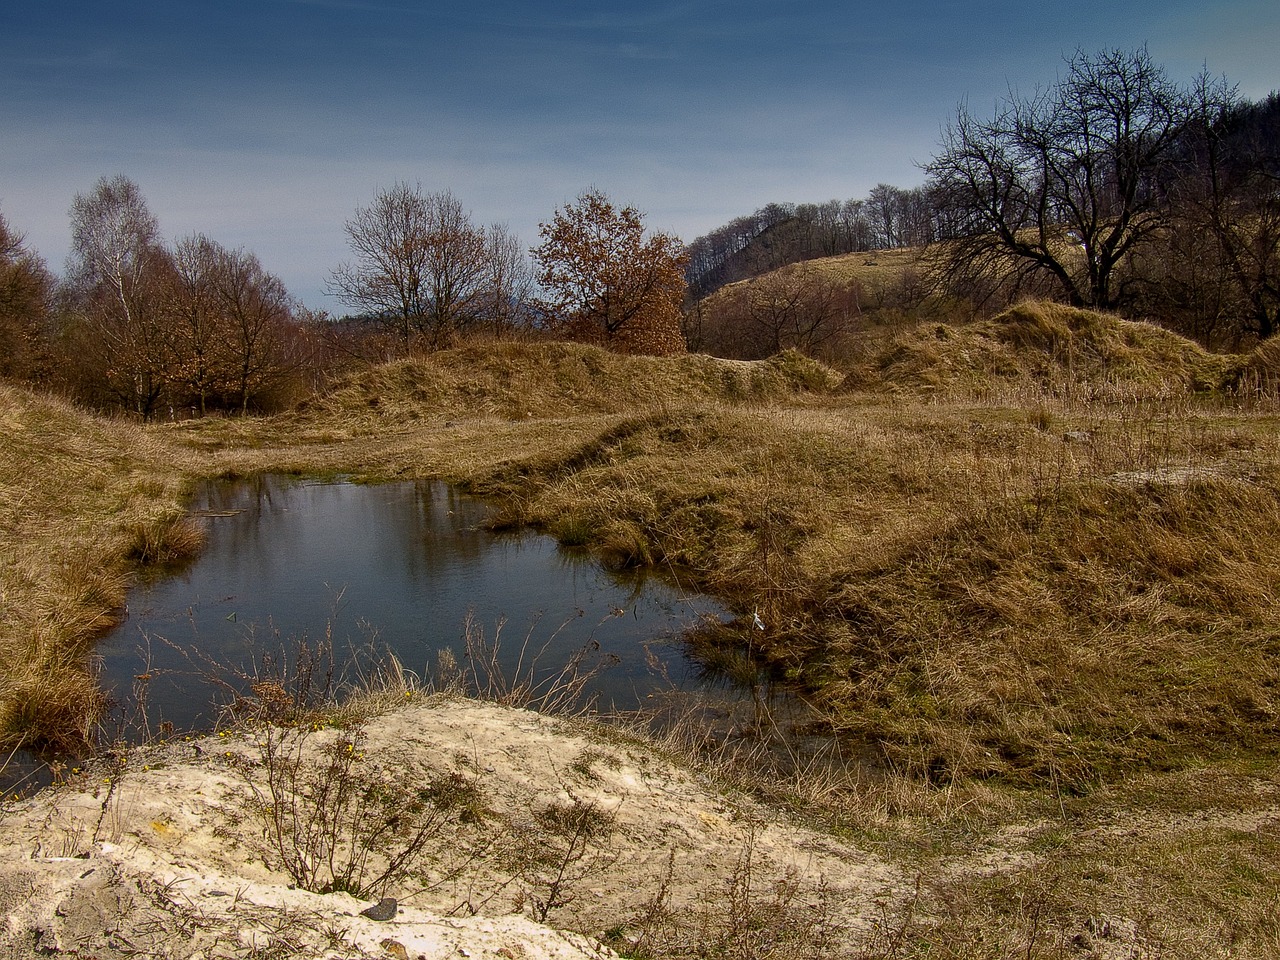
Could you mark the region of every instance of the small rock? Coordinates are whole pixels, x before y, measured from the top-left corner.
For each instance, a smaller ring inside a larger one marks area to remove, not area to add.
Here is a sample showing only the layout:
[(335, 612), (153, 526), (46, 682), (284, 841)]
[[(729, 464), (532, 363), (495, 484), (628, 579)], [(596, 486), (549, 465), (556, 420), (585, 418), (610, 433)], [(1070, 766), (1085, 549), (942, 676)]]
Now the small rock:
[(394, 919), (398, 911), (397, 899), (388, 897), (380, 900), (376, 905), (361, 911), (361, 915), (373, 920), (382, 922)]

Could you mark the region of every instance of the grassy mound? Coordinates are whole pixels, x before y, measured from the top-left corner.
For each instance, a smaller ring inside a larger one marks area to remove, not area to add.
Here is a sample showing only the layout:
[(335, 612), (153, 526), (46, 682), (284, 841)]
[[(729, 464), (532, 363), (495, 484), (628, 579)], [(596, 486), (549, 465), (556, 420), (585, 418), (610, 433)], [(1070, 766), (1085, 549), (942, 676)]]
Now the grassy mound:
[(690, 354), (674, 357), (653, 357), (616, 354), (594, 346), (563, 342), (494, 342), (467, 346), (380, 366), (345, 381), (308, 411), (328, 418), (356, 416), (408, 420), (496, 417), (510, 419), (561, 417), (587, 413), (609, 413), (635, 410), (638, 406), (667, 406), (691, 402), (762, 403), (794, 398), (804, 393), (826, 393), (838, 386), (839, 374), (795, 352), (787, 352), (761, 362), (737, 362)]
[(114, 622), (114, 613), (123, 603), (131, 571), (137, 564), (161, 563), (198, 549), (199, 533), (181, 520), (183, 484), (173, 453), (139, 425), (96, 418), (66, 403), (0, 383), (0, 740), (71, 744), (86, 736), (101, 703), (85, 658), (94, 638)]
[(1172, 769), (1213, 756), (1274, 754), (1280, 744), (1280, 479), (1205, 477), (1139, 482), (1129, 479), (1083, 484), (1035, 504), (1020, 500), (998, 505), (924, 541), (870, 578), (845, 583), (828, 601), (828, 631), (810, 662), (829, 702), (849, 726), (881, 743), (895, 764), (939, 780), (978, 776), (1080, 789), (1142, 769)]
[(993, 319), (964, 326), (922, 325), (890, 347), (876, 362), (878, 379), (885, 384), (943, 392), (987, 393), (1002, 382), (1030, 382), (1050, 391), (1084, 393), (1087, 397), (1126, 399), (1159, 398), (1218, 388), (1231, 361), (1207, 352), (1193, 342), (1154, 325), (1128, 321), (1106, 314), (1041, 301), (1018, 304)]
[(1241, 397), (1274, 396), (1280, 392), (1280, 338), (1272, 338), (1264, 342), (1247, 355), (1241, 358), (1238, 365), (1228, 376), (1228, 385)]

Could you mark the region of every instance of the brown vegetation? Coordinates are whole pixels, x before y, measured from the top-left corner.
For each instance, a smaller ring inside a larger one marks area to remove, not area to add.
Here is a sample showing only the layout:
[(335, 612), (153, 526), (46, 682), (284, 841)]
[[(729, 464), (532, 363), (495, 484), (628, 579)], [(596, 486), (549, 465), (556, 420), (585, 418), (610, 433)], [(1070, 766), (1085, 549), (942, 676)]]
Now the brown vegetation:
[(680, 328), (681, 307), (685, 296), (684, 268), (688, 258), (678, 238), (661, 232), (645, 234), (643, 214), (632, 206), (617, 208), (601, 191), (593, 189), (582, 194), (576, 202), (556, 211), (551, 221), (540, 226), (541, 244), (532, 251), (538, 270), (538, 280), (549, 296), (542, 309), (549, 326), (572, 339), (606, 345), (613, 349), (635, 354), (666, 355), (684, 353), (685, 345)]
[[(639, 359), (575, 344), (479, 344), (374, 368), (286, 418), (208, 421), (146, 428), (90, 418), (68, 406), (15, 389), (4, 390), (5, 650), (4, 710), (11, 734), (47, 737), (85, 724), (45, 698), (122, 595), (129, 556), (150, 557), (174, 519), (185, 476), (272, 469), (447, 478), (496, 499), (504, 523), (533, 523), (616, 564), (673, 565), (741, 611), (740, 630), (701, 638), (708, 661), (748, 648), (758, 664), (805, 693), (846, 746), (875, 765), (826, 789), (793, 792), (799, 807), (920, 865), (919, 910), (895, 920), (903, 944), (947, 943), (951, 956), (982, 956), (978, 931), (1007, 954), (1060, 956), (1088, 919), (1100, 944), (1114, 914), (1141, 920), (1121, 940), (1176, 957), (1217, 950), (1229, 925), (1240, 955), (1263, 957), (1277, 934), (1273, 868), (1264, 862), (1275, 820), (1280, 559), (1280, 455), (1271, 354), (1221, 358), (1156, 328), (1065, 307), (1027, 303), (985, 322), (923, 326), (891, 336), (842, 376), (794, 353), (751, 364), (696, 356)], [(1106, 842), (1128, 823), (1145, 838), (1128, 853)], [(1006, 868), (981, 867), (975, 846), (1013, 857)], [(1188, 918), (1185, 906), (1213, 887), (1211, 912)]]
[(75, 746), (90, 738), (101, 705), (89, 662), (93, 639), (117, 618), (130, 579), (138, 565), (162, 564), (194, 553), (200, 544), (183, 511), (184, 476), (177, 451), (136, 425), (96, 419), (65, 403), (0, 383), (0, 600), (0, 728), (6, 741)]

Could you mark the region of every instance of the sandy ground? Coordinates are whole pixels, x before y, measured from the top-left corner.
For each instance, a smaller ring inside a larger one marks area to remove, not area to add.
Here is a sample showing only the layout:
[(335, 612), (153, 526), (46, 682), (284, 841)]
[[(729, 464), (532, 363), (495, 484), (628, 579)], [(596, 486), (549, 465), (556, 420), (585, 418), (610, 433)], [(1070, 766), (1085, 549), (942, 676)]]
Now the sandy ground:
[[(504, 957), (508, 960), (602, 955), (601, 938), (633, 937), (660, 916), (702, 917), (707, 925), (745, 910), (774, 911), (788, 923), (806, 915), (850, 936), (877, 914), (877, 903), (910, 886), (896, 870), (876, 857), (718, 789), (647, 745), (579, 723), (462, 699), (423, 698), (366, 721), (357, 729), (312, 729), (287, 733), (268, 727), (140, 749), (6, 808), (0, 820), (0, 901), (8, 922), (0, 931), (0, 958), (68, 954), (106, 958), (131, 956)], [(420, 833), (420, 849), (385, 880), (352, 894), (307, 892), (296, 881), (320, 890), (341, 874), (366, 884), (377, 878)], [(390, 919), (374, 920), (361, 913), (387, 897), (397, 900)]]

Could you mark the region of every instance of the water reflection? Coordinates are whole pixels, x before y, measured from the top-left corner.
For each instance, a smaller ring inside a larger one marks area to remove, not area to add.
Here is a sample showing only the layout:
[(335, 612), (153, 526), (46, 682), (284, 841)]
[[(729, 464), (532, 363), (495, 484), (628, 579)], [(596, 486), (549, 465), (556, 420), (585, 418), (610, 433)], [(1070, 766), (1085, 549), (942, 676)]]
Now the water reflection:
[(606, 571), (584, 554), (560, 548), (551, 538), (530, 533), (497, 536), (481, 528), (488, 507), (440, 483), (401, 483), (371, 486), (261, 476), (243, 482), (206, 484), (196, 495), (196, 512), (205, 518), (209, 540), (199, 558), (181, 574), (141, 586), (130, 595), (128, 618), (99, 645), (105, 690), (126, 701), (139, 676), (146, 676), (150, 726), (166, 721), (180, 729), (210, 724), (222, 686), (210, 677), (251, 673), (264, 655), (277, 656), (298, 642), (330, 639), (340, 656), (352, 657), (372, 646), (394, 652), (408, 669), (424, 673), (444, 648), (464, 659), (463, 627), (469, 618), (492, 636), (504, 620), (502, 667), (511, 672), (537, 650), (543, 671), (556, 671), (586, 645), (599, 645), (599, 655), (618, 662), (594, 682), (603, 705), (632, 710), (659, 686), (690, 681), (697, 672), (685, 659), (677, 636), (702, 617), (727, 615), (714, 602), (652, 577), (620, 575)]

